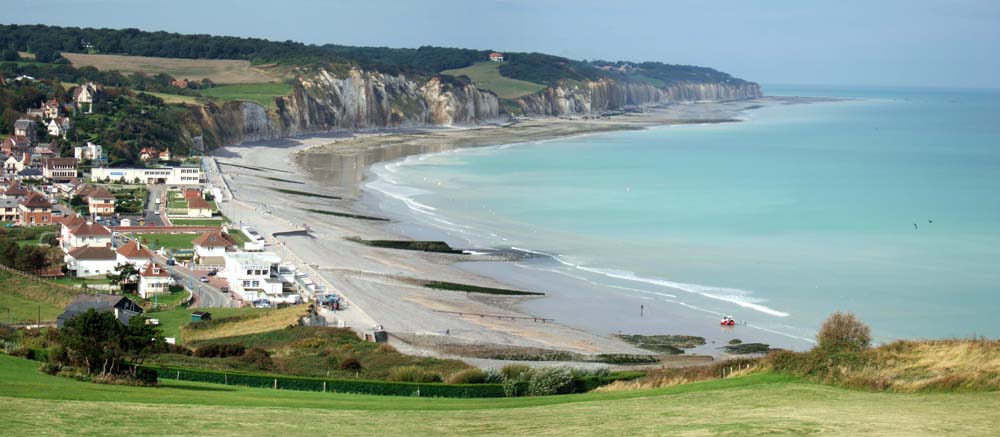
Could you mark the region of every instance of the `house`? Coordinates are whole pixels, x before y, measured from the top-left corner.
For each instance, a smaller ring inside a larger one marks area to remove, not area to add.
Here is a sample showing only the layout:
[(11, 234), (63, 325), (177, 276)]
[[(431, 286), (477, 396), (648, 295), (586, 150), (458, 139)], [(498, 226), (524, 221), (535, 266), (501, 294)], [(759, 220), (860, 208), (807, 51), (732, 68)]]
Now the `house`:
[(141, 268), (147, 264), (154, 262), (154, 255), (152, 251), (142, 245), (137, 239), (133, 239), (116, 250), (117, 260), (118, 263), (129, 263), (134, 265), (138, 268)]
[(61, 117), (62, 105), (55, 98), (44, 103), (41, 108), (43, 111), (43, 117), (48, 120), (59, 118)]
[(84, 247), (106, 247), (112, 244), (112, 231), (107, 227), (93, 222), (79, 215), (74, 214), (58, 220), (60, 224), (60, 245), (64, 252), (68, 252), (74, 249)]
[(0, 191), (0, 197), (5, 198), (10, 198), (16, 200), (20, 200), (28, 196), (29, 191), (21, 187), (19, 183), (14, 182), (9, 185)]
[(139, 280), (138, 293), (142, 298), (146, 299), (155, 294), (164, 294), (170, 292), (169, 287), (173, 284), (173, 280), (166, 269), (153, 262), (149, 262), (139, 269)]
[(51, 209), (52, 205), (42, 194), (35, 192), (30, 192), (26, 197), (20, 201), (19, 210), (19, 224), (23, 226), (30, 226), (47, 225), (52, 223)]
[(5, 155), (11, 155), (11, 154), (24, 151), (30, 148), (32, 144), (31, 140), (27, 137), (23, 135), (8, 136), (0, 146), (0, 150)]
[(162, 152), (160, 152), (158, 157), (160, 161), (168, 161), (171, 159), (171, 155), (169, 149), (167, 149)]
[(277, 277), (280, 257), (272, 252), (226, 252), (224, 256), (225, 260), (225, 268), (222, 274), (228, 281), (232, 291), (245, 301), (251, 301), (281, 297), (283, 290), (283, 282)]
[(22, 136), (26, 138), (32, 146), (37, 140), (37, 128), (36, 121), (32, 119), (19, 119), (15, 122), (13, 136), (15, 137)]
[(44, 108), (29, 108), (26, 112), (26, 116), (30, 119), (43, 119), (45, 113)]
[(154, 156), (158, 157), (159, 153), (158, 151), (150, 147), (145, 147), (140, 150), (138, 157), (140, 161), (148, 161), (154, 157)]
[(493, 52), (489, 54), (489, 57), (490, 61), (495, 62), (503, 62), (504, 58), (503, 53)]
[(201, 168), (197, 166), (182, 166), (176, 167), (130, 168), (111, 168), (99, 167), (91, 169), (91, 181), (123, 181), (130, 182), (138, 179), (141, 183), (152, 184), (185, 185), (200, 185), (205, 179)]
[(66, 266), (68, 270), (73, 272), (76, 277), (84, 277), (103, 276), (109, 273), (113, 273), (117, 264), (117, 257), (115, 252), (110, 246), (92, 247), (88, 246), (80, 247), (70, 250), (65, 257)]
[(227, 251), (236, 249), (238, 243), (227, 234), (220, 229), (217, 229), (203, 234), (192, 241), (194, 250), (194, 254), (193, 261), (197, 264), (202, 265), (221, 266), (225, 266), (225, 255)]
[(38, 180), (42, 179), (43, 175), (41, 170), (34, 168), (26, 168), (18, 173), (14, 177), (14, 179), (19, 180)]
[(5, 198), (0, 198), (0, 221), (5, 222), (17, 222), (19, 209), (18, 207), (19, 203), (17, 199), (3, 197)]
[(36, 145), (34, 149), (34, 154), (43, 157), (58, 157), (60, 153), (60, 147), (57, 139), (53, 139), (48, 145), (42, 144)]
[(30, 153), (25, 151), (20, 153), (21, 154), (15, 153), (11, 154), (3, 164), (3, 169), (6, 174), (16, 174), (27, 168), (29, 168), (31, 163), (31, 157)]
[(88, 210), (91, 215), (100, 215), (105, 216), (114, 214), (116, 200), (115, 196), (106, 189), (102, 187), (96, 187), (85, 191), (85, 194), (81, 194), (81, 197), (84, 197), (88, 205)]
[(186, 78), (181, 80), (175, 80), (171, 81), (171, 86), (178, 88), (185, 89), (189, 88), (189, 82)]
[(123, 324), (128, 324), (130, 319), (143, 313), (142, 308), (124, 296), (107, 294), (89, 295), (85, 294), (77, 296), (66, 308), (64, 312), (57, 317), (57, 325), (60, 329), (64, 326), (65, 322), (87, 311), (92, 309), (98, 312), (112, 312), (117, 320)]
[(74, 88), (73, 99), (78, 110), (89, 114), (93, 112), (93, 106), (96, 102), (99, 89), (92, 81)]
[(202, 197), (198, 196), (187, 199), (187, 217), (211, 218), (213, 212), (212, 205)]
[(71, 120), (67, 117), (58, 117), (50, 120), (47, 126), (47, 131), (51, 138), (60, 137), (65, 139), (71, 126)]
[(77, 160), (74, 158), (62, 158), (50, 157), (43, 160), (43, 177), (49, 180), (62, 182), (67, 181), (77, 176)]
[(87, 142), (85, 146), (78, 146), (74, 147), (74, 157), (78, 160), (99, 160), (103, 155), (103, 146)]

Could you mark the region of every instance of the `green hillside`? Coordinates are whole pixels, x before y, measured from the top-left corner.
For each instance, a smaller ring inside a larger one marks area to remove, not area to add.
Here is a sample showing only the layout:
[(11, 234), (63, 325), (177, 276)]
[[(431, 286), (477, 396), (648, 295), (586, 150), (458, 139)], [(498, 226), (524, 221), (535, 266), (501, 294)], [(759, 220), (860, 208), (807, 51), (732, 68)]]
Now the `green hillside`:
[(826, 433), (837, 435), (988, 435), (1000, 426), (1000, 393), (941, 394), (896, 394), (855, 391), (803, 382), (792, 377), (764, 374), (659, 389), (545, 397), (492, 399), (440, 399), (384, 397), (274, 390), (167, 381), (157, 388), (94, 384), (38, 373), (36, 362), (0, 355), (0, 420), (7, 435), (50, 434), (248, 434), (265, 435), (315, 432), (370, 435), (485, 434), (698, 434), (736, 433), (741, 435)]
[(475, 85), (480, 88), (492, 91), (502, 98), (514, 98), (535, 93), (545, 88), (545, 86), (532, 82), (505, 77), (501, 75), (498, 69), (500, 64), (493, 62), (482, 62), (464, 68), (447, 70), (440, 72), (443, 74), (457, 76), (464, 75), (470, 78)]

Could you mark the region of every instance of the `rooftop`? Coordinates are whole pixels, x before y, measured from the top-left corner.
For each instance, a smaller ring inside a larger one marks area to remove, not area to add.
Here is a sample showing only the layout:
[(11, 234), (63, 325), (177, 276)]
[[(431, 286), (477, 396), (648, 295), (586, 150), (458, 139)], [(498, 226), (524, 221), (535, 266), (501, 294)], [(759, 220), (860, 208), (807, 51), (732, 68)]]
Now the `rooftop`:
[(116, 260), (116, 253), (109, 247), (81, 247), (73, 249), (69, 253), (70, 256), (77, 260)]
[(226, 257), (241, 265), (271, 265), (280, 263), (281, 259), (278, 255), (272, 252), (241, 252), (231, 252), (226, 254)]
[(153, 253), (149, 249), (144, 247), (136, 240), (132, 240), (117, 249), (117, 253), (127, 258), (153, 258)]

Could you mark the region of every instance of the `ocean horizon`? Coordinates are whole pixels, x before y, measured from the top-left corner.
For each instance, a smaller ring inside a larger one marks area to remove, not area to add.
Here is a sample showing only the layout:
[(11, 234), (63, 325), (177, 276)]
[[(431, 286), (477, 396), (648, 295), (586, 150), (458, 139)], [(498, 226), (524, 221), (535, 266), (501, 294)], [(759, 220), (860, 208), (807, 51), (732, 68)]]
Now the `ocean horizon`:
[[(402, 221), (401, 228), (410, 235), (432, 232), (461, 247), (505, 249), (538, 255), (513, 263), (463, 263), (463, 268), (550, 295), (521, 304), (525, 311), (597, 333), (691, 334), (756, 339), (781, 347), (808, 348), (819, 324), (833, 311), (851, 311), (872, 325), (875, 339), (999, 336), (1000, 330), (985, 317), (1000, 310), (995, 294), (1000, 275), (995, 267), (1000, 251), (1000, 128), (990, 118), (1000, 105), (997, 90), (800, 86), (773, 86), (764, 88), (769, 96), (833, 97), (840, 101), (770, 106), (744, 112), (739, 123), (677, 125), (418, 155), (372, 166), (374, 177), (366, 186), (386, 213)], [(736, 332), (720, 330), (717, 319), (730, 314), (743, 323)]]

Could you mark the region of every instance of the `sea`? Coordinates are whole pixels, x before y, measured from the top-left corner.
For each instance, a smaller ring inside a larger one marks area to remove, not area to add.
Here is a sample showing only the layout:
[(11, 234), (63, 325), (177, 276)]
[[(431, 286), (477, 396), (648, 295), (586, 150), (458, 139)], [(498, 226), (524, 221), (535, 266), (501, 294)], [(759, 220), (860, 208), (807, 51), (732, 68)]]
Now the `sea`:
[[(832, 97), (840, 100), (790, 105), (771, 105), (743, 112), (736, 123), (677, 125), (418, 155), (375, 165), (366, 188), (377, 197), (379, 207), (402, 222), (410, 235), (438, 236), (459, 247), (510, 251), (526, 255), (517, 262), (462, 262), (462, 268), (548, 294), (521, 304), (522, 310), (597, 333), (694, 334), (720, 341), (736, 337), (800, 350), (810, 347), (819, 325), (834, 311), (852, 312), (870, 325), (877, 343), (904, 338), (1000, 337), (1000, 91), (916, 88), (856, 88), (812, 86), (764, 86), (766, 95)], [(728, 315), (738, 320), (735, 328), (719, 328), (719, 319)]]

